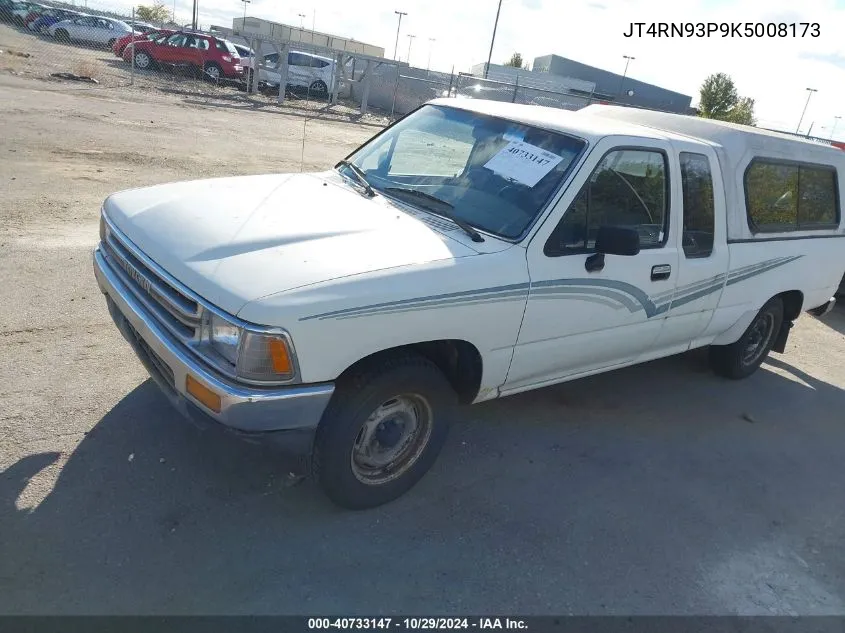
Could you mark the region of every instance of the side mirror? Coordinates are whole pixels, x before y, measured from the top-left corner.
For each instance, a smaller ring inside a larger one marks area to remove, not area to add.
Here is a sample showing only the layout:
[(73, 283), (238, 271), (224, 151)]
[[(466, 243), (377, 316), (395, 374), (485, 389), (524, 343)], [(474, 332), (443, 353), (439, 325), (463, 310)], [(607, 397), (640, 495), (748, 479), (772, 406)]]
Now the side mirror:
[(596, 252), (588, 257), (585, 262), (585, 269), (589, 272), (596, 272), (604, 269), (605, 255), (635, 256), (640, 252), (639, 233), (634, 229), (622, 227), (603, 226), (598, 229), (595, 245)]
[(601, 226), (598, 231), (595, 244), (596, 253), (625, 256), (636, 256), (640, 251), (640, 243), (639, 234), (637, 230), (631, 228), (608, 226)]

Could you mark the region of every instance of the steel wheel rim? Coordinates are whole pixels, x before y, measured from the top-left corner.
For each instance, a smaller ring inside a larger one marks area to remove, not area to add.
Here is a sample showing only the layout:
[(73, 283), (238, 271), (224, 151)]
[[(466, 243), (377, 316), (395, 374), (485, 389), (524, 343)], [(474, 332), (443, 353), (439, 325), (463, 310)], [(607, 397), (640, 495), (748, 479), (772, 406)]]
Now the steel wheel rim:
[(387, 400), (374, 410), (360, 428), (351, 452), (351, 470), (359, 481), (367, 485), (381, 485), (397, 479), (408, 471), (417, 461), (427, 445), (431, 435), (433, 418), (432, 409), (426, 398), (418, 394), (402, 394)]
[(774, 332), (774, 316), (769, 313), (765, 313), (758, 316), (753, 323), (749, 332), (749, 338), (743, 350), (742, 359), (743, 365), (748, 366), (754, 364), (762, 355), (766, 350)]
[(144, 53), (138, 53), (135, 60), (136, 66), (143, 69), (149, 66), (149, 57)]
[(215, 80), (219, 80), (220, 76), (220, 70), (215, 66), (208, 66), (205, 71), (208, 76)]
[(325, 83), (319, 80), (311, 84), (310, 88), (311, 92), (315, 93), (320, 94), (327, 92), (327, 87)]

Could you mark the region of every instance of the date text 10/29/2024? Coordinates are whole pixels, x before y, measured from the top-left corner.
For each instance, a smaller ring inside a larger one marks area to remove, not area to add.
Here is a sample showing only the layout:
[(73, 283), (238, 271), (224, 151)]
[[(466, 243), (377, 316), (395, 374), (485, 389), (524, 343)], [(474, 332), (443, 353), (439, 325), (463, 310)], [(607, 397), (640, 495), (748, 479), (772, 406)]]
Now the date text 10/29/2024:
[(654, 23), (638, 22), (628, 24), (628, 29), (623, 31), (623, 36), (627, 38), (635, 37), (674, 38), (707, 38), (712, 37), (729, 38), (801, 38), (808, 37), (817, 38), (821, 36), (819, 23), (801, 22), (796, 23), (732, 22), (660, 22)]
[(383, 617), (366, 617), (362, 618), (309, 618), (307, 624), (308, 630), (329, 630), (334, 629), (357, 630), (397, 630), (402, 631), (425, 630), (527, 630), (528, 626), (524, 620), (518, 618), (498, 617), (455, 618), (437, 617), (403, 617), (399, 618)]

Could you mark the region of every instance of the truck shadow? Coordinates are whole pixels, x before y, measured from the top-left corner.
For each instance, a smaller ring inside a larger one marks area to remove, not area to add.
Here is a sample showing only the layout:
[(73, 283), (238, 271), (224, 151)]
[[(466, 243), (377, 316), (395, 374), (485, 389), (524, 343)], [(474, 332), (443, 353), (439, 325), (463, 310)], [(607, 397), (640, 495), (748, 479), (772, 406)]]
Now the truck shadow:
[[(193, 428), (173, 413), (150, 381), (138, 386), (105, 416), (69, 456), (46, 452), (27, 456), (0, 474), (0, 608), (1, 612), (172, 613), (350, 613), (416, 611), (508, 611), (559, 612), (563, 579), (579, 577), (590, 597), (579, 608), (601, 612), (599, 602), (648, 611), (652, 604), (630, 592), (659, 565), (690, 566), (690, 575), (716, 551), (771, 536), (773, 522), (797, 530), (845, 498), (841, 477), (827, 477), (823, 471), (840, 472), (845, 392), (777, 358), (747, 381), (729, 382), (710, 375), (701, 353), (689, 354), (468, 408), (432, 472), (413, 491), (396, 502), (368, 512), (350, 513), (331, 506), (310, 481), (291, 487), (271, 450)], [(27, 507), (28, 495), (43, 486), (43, 470), (66, 457), (52, 490), (40, 503)], [(685, 605), (684, 583), (660, 591)], [(843, 557), (815, 544), (835, 565)]]

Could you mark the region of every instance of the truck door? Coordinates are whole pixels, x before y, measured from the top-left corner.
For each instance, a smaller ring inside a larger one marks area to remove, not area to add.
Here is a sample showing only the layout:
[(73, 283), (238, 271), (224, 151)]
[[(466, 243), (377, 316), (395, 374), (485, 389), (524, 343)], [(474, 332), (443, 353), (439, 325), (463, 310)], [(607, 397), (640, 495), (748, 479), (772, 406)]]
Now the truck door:
[[(530, 290), (522, 325), (503, 392), (554, 382), (569, 377), (632, 362), (652, 347), (660, 334), (675, 287), (678, 260), (677, 229), (671, 220), (671, 210), (677, 202), (672, 186), (671, 170), (672, 149), (668, 142), (656, 139), (613, 137), (598, 142), (556, 207), (531, 240), (527, 250)], [(640, 253), (633, 256), (606, 255), (603, 268), (589, 272), (585, 265), (594, 251), (596, 234), (601, 226), (622, 226), (636, 229), (640, 237)]]
[(675, 294), (668, 311), (666, 323), (650, 356), (658, 356), (685, 351), (706, 329), (720, 300), (729, 263), (728, 249), (726, 239), (726, 206), (722, 179), (717, 156), (710, 147), (690, 142), (674, 141), (673, 172), (679, 174), (674, 183), (679, 204), (675, 211), (681, 229), (676, 235), (679, 257)]

